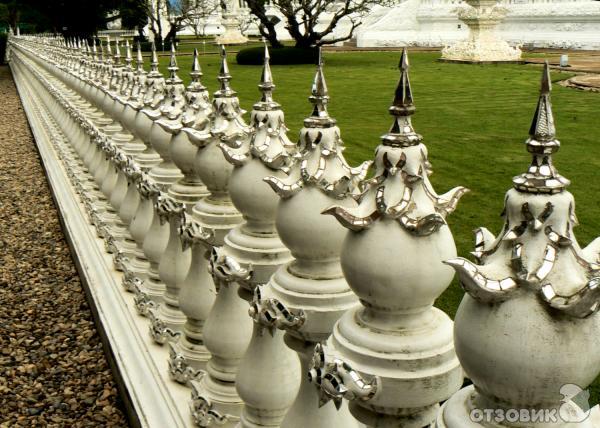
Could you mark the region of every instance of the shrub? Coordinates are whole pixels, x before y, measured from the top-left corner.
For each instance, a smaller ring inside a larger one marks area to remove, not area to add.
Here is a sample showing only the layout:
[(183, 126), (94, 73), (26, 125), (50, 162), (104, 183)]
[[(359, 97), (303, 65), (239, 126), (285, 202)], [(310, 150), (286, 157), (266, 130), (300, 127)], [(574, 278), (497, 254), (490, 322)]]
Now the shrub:
[[(283, 48), (270, 48), (270, 63), (274, 65), (309, 64), (316, 64), (318, 57), (318, 49), (312, 48), (281, 47)], [(236, 56), (237, 63), (241, 65), (262, 65), (264, 61), (264, 47), (253, 47), (240, 50)]]
[(7, 37), (7, 33), (0, 33), (0, 64), (4, 64), (5, 55), (6, 49)]

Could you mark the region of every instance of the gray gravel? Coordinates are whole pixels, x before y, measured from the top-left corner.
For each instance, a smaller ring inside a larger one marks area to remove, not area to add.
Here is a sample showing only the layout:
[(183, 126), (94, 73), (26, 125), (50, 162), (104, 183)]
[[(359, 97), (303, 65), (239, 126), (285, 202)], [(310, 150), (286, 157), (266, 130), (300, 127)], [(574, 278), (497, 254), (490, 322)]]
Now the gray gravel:
[(128, 427), (115, 385), (107, 363), (81, 284), (62, 232), (43, 170), (8, 68), (0, 66), (0, 208), (0, 427), (22, 426), (27, 427)]

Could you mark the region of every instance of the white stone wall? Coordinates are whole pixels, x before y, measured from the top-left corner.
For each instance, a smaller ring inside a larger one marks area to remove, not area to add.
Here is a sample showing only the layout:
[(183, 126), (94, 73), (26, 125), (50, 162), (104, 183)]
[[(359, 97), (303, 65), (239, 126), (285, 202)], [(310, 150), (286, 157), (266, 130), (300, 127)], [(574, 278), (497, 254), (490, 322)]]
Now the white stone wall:
[[(510, 0), (502, 2), (509, 10), (506, 20), (498, 27), (499, 35), (513, 45), (540, 47), (581, 49), (600, 49), (600, 2), (591, 0), (557, 1), (553, 2), (530, 0)], [(459, 0), (407, 0), (392, 8), (388, 8), (384, 14), (381, 10), (376, 11), (381, 17), (370, 25), (366, 25), (357, 32), (357, 43), (359, 47), (416, 45), (414, 46), (445, 46), (468, 36), (468, 28), (458, 19), (456, 9), (463, 4)]]

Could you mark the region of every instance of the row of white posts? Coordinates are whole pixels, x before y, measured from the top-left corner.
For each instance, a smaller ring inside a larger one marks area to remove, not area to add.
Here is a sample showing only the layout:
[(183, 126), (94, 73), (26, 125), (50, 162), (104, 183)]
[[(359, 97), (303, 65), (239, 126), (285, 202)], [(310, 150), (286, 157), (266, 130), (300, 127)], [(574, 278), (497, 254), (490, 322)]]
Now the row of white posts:
[[(600, 372), (600, 239), (581, 250), (571, 229), (576, 225), (573, 196), (565, 189), (569, 183), (554, 168), (551, 157), (558, 149), (551, 108), (548, 65), (544, 70), (540, 97), (526, 145), (534, 161), (525, 173), (516, 177), (505, 198), (504, 228), (497, 238), (484, 228), (476, 231), (475, 263), (458, 257), (446, 219), (467, 189), (460, 187), (438, 196), (428, 178), (431, 170), (426, 147), (410, 123), (414, 108), (406, 50), (400, 61), (401, 76), (389, 111), (394, 123), (376, 150), (372, 178), (366, 178), (371, 161), (353, 169), (345, 162), (340, 130), (327, 110), (329, 96), (320, 60), (309, 97), (313, 112), (304, 121), (297, 145), (289, 140), (281, 106), (273, 99), (274, 86), (267, 49), (259, 86), (261, 97), (252, 108), (249, 125), (232, 86), (224, 49), (218, 78), (221, 87), (211, 97), (202, 83), (198, 55), (194, 53), (190, 85), (184, 86), (172, 51), (167, 79), (160, 74), (155, 51), (147, 73), (138, 47), (136, 69), (127, 43), (123, 65), (119, 42), (115, 51), (49, 37), (22, 36), (9, 39), (10, 68), (29, 89), (20, 91), (47, 112), (47, 127), (94, 226), (114, 259), (114, 267), (123, 272), (123, 289), (135, 294), (136, 310), (148, 319), (153, 340), (170, 348), (169, 372), (173, 380), (191, 387), (191, 418), (197, 426), (252, 427), (452, 427), (600, 427), (598, 416), (578, 396)], [(466, 293), (454, 322), (433, 305), (457, 271)], [(465, 376), (474, 384), (461, 390)]]

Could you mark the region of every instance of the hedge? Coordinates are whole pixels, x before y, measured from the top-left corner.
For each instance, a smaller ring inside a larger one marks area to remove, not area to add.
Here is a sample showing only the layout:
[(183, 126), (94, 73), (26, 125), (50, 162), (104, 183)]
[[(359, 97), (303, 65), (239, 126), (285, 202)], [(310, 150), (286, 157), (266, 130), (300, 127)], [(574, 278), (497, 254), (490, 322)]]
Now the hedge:
[[(305, 48), (284, 47), (280, 48), (270, 48), (270, 63), (274, 65), (307, 64), (316, 64), (318, 57), (318, 50), (314, 48)], [(264, 61), (264, 47), (253, 47), (240, 50), (236, 56), (237, 63), (241, 65), (262, 65)]]

